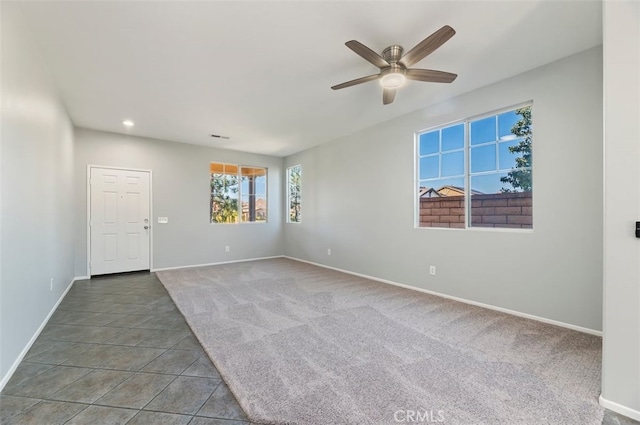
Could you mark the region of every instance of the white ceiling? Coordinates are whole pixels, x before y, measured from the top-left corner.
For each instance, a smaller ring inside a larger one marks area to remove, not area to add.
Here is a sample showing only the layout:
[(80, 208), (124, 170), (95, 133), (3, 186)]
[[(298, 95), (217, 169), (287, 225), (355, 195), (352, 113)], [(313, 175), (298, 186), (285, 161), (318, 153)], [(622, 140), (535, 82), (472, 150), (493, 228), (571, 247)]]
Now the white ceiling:
[[(181, 142), (281, 156), (285, 156), (427, 106), (600, 44), (602, 40), (600, 1), (396, 1), (356, 1), (229, 1), (187, 2), (183, 1), (27, 2), (18, 3), (60, 89), (61, 96), (72, 119), (77, 126)], [(451, 40), (414, 67), (446, 70), (460, 75), (452, 84), (410, 82), (399, 91), (393, 104), (382, 106), (382, 89), (376, 81), (338, 91), (329, 90), (332, 85), (374, 73), (378, 70), (346, 47), (343, 43), (354, 38), (378, 52), (392, 44), (402, 44), (406, 51), (446, 23), (458, 32)], [(137, 123), (130, 131), (121, 125), (125, 117)], [(211, 133), (231, 136), (231, 140), (213, 139)]]

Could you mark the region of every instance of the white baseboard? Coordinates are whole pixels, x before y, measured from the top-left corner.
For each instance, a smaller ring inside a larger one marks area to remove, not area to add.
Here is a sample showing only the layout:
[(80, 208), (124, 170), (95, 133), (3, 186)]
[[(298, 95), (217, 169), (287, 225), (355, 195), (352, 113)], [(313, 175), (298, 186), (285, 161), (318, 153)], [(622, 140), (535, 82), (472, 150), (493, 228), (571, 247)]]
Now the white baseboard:
[(162, 271), (182, 269), (189, 268), (201, 267), (218, 265), (244, 262), (255, 261), (270, 259), (279, 258), (283, 258), (283, 255), (277, 255), (275, 256), (262, 257), (254, 258), (226, 261), (211, 263), (192, 265), (177, 266), (173, 267), (160, 268), (152, 269), (151, 272), (155, 272)]
[(612, 411), (617, 413), (628, 417), (637, 421), (640, 421), (640, 411), (624, 406), (606, 399), (601, 395), (599, 398), (599, 402), (601, 406)]
[(595, 330), (533, 315), (470, 300), (433, 291), (380, 278), (330, 266), (310, 261), (288, 256), (282, 256), (294, 260), (341, 272), (396, 286), (421, 292), (461, 302), (467, 304), (489, 309), (512, 315), (537, 321), (589, 334), (602, 337), (602, 332)]
[(75, 277), (69, 284), (56, 303), (50, 311), (40, 326), (24, 348), (4, 377), (0, 382), (0, 391), (2, 391), (14, 373), (17, 368), (24, 358), (52, 316), (73, 285), (76, 280), (80, 280), (80, 278)]
[(74, 278), (74, 282), (76, 281), (83, 280), (87, 280), (91, 279), (91, 276), (79, 276)]

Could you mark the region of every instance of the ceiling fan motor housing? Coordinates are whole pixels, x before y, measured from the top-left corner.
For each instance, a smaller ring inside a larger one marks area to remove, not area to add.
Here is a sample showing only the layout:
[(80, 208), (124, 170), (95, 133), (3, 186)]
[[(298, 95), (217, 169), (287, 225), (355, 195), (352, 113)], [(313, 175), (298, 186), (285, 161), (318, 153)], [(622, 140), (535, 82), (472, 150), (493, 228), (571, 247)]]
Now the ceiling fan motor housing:
[(403, 52), (402, 46), (397, 45), (393, 45), (386, 48), (382, 53), (382, 58), (390, 64), (390, 66), (381, 69), (380, 76), (380, 83), (382, 87), (389, 89), (394, 89), (402, 86), (406, 81), (406, 68), (398, 61), (401, 59)]
[(382, 56), (389, 64), (393, 64), (397, 62), (401, 59), (403, 52), (403, 47), (399, 45), (392, 45), (383, 50)]

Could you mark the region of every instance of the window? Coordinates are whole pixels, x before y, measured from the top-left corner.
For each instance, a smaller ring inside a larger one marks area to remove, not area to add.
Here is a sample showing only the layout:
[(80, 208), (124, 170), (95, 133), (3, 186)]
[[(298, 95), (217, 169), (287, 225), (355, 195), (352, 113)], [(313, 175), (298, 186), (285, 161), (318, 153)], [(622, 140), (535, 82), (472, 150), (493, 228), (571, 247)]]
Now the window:
[(532, 104), (521, 107), (428, 130), (417, 134), (418, 227), (466, 228), (471, 227), (533, 228), (532, 203)]
[(211, 188), (210, 209), (210, 223), (264, 222), (267, 218), (267, 197), (266, 193), (267, 181), (267, 168), (251, 167), (220, 163), (210, 163), (210, 184)]
[(297, 223), (301, 222), (301, 164), (287, 168), (287, 204), (289, 213), (287, 217), (287, 222), (292, 223)]

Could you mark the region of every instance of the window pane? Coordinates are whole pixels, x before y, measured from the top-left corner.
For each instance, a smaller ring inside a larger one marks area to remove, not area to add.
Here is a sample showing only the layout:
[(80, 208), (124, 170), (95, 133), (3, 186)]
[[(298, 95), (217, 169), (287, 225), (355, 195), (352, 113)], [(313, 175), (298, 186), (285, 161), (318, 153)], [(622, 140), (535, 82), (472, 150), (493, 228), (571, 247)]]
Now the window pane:
[(489, 145), (473, 148), (471, 150), (471, 173), (475, 173), (479, 172), (496, 170), (496, 148), (495, 144), (491, 144), (493, 145)]
[(266, 196), (262, 195), (264, 196), (256, 196), (255, 219), (255, 221), (259, 221), (263, 222), (266, 221), (267, 217), (267, 203)]
[(427, 155), (431, 153), (437, 153), (440, 149), (440, 129), (435, 131), (431, 131), (420, 135), (420, 155)]
[(450, 127), (442, 129), (442, 151), (446, 151), (456, 149), (462, 149), (464, 146), (464, 123), (462, 123), (457, 125)]
[(224, 170), (224, 164), (220, 163), (210, 163), (210, 173), (213, 174), (222, 174)]
[(442, 177), (462, 175), (464, 174), (464, 151), (459, 151), (451, 153), (442, 154)]
[(453, 189), (457, 190), (456, 195), (463, 194), (464, 190), (464, 178), (459, 177), (457, 178), (448, 178), (429, 180), (422, 180), (420, 183), (421, 190), (424, 189), (423, 192), (433, 189), (431, 192), (437, 191), (440, 196), (447, 195), (451, 195), (455, 194), (449, 189)]
[(237, 199), (238, 192), (239, 188), (239, 183), (237, 175), (224, 175), (223, 180), (224, 178), (225, 192), (228, 196), (232, 196), (233, 198)]
[(516, 137), (511, 131), (511, 129), (515, 123), (519, 120), (520, 116), (514, 111), (509, 111), (498, 116), (498, 120), (499, 136), (501, 138), (507, 138), (510, 136)]
[(226, 174), (230, 174), (236, 176), (237, 176), (238, 172), (238, 166), (236, 165), (227, 164), (223, 164), (224, 168), (224, 173)]
[(426, 133), (420, 135), (420, 155), (423, 155), (435, 153), (439, 151), (439, 130)]
[(248, 194), (249, 192), (249, 178), (242, 176), (241, 179), (241, 185), (240, 183), (242, 193), (244, 194)]
[(424, 157), (420, 159), (420, 179), (424, 179), (435, 178), (439, 177), (439, 156), (427, 156), (429, 157)]
[[(211, 193), (210, 216), (210, 223), (236, 223), (238, 219), (238, 206), (237, 199), (238, 193), (237, 176), (215, 173), (211, 175)], [(226, 165), (218, 163), (212, 163), (210, 169), (223, 170)]]
[(241, 167), (242, 183), (241, 191), (242, 195), (241, 212), (241, 221), (246, 222), (264, 221), (266, 218), (266, 177), (267, 169), (260, 167)]
[(258, 195), (266, 195), (267, 192), (266, 187), (266, 176), (259, 176), (255, 178), (255, 193)]
[(507, 169), (511, 169), (516, 167), (516, 159), (522, 155), (519, 153), (514, 153), (510, 152), (509, 148), (517, 146), (519, 144), (519, 140), (513, 140), (515, 141), (503, 142), (499, 143), (499, 168), (503, 170)]
[(490, 174), (477, 176), (471, 176), (471, 188), (474, 193), (485, 194), (500, 193), (502, 188), (503, 188), (509, 185), (500, 181), (500, 178), (505, 177), (508, 173), (494, 173)]
[(499, 180), (508, 177), (508, 173), (497, 173), (495, 174), (471, 177), (472, 189), (480, 192), (473, 192), (471, 199), (470, 226), (477, 227), (522, 228), (532, 228), (532, 191), (520, 192), (501, 192), (501, 190), (509, 190), (510, 185)]
[(215, 173), (217, 174), (211, 174), (211, 189), (212, 193), (218, 193), (224, 190), (224, 183), (223, 176), (224, 175), (220, 174)]
[(288, 195), (288, 203), (289, 213), (287, 219), (288, 222), (296, 223), (301, 221), (301, 166), (289, 167), (287, 173)]
[(524, 168), (516, 168), (506, 174), (505, 181), (503, 184), (503, 189), (514, 192), (527, 192), (532, 190), (532, 170)]
[(242, 195), (242, 204), (241, 202), (242, 208), (242, 216), (241, 221), (244, 222), (250, 221), (249, 218), (249, 195)]
[(419, 194), (419, 227), (427, 227), (465, 228), (464, 198), (464, 178), (451, 178), (449, 179), (441, 179), (421, 182)]
[(473, 145), (497, 140), (496, 139), (496, 116), (492, 116), (487, 118), (476, 121), (470, 122), (470, 144)]

